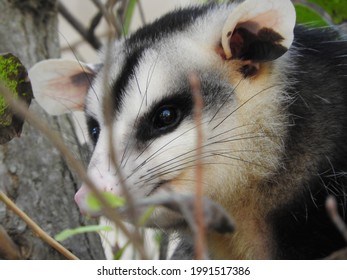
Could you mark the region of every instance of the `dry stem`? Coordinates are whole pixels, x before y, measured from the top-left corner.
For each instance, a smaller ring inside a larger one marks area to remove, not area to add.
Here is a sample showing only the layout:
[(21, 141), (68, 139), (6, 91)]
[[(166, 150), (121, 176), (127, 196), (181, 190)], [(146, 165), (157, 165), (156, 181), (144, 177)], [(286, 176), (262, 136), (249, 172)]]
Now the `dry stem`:
[[(109, 79), (109, 70), (111, 66), (109, 62), (111, 61), (111, 43), (113, 38), (110, 36), (108, 39), (108, 47), (106, 53), (106, 62), (103, 71), (104, 71), (103, 84), (104, 89), (102, 91), (106, 93), (103, 101), (105, 122), (109, 132), (108, 135), (109, 151), (111, 162), (117, 174), (119, 181), (120, 186), (124, 195), (129, 206), (129, 214), (131, 222), (135, 225), (134, 235), (133, 235), (135, 239), (142, 243), (142, 239), (139, 230), (138, 220), (136, 216), (135, 208), (133, 198), (129, 192), (127, 187), (125, 181), (122, 171), (118, 163), (118, 156), (115, 149), (114, 144), (114, 136), (113, 138), (114, 130), (114, 124), (113, 120), (114, 118), (113, 114), (112, 105), (113, 101), (111, 99), (112, 95), (109, 87), (107, 83)], [(139, 251), (142, 259), (148, 259), (147, 255), (145, 251)]]
[(192, 93), (194, 104), (194, 118), (196, 129), (197, 136), (196, 141), (197, 148), (196, 149), (197, 162), (196, 167), (196, 196), (195, 215), (197, 223), (197, 229), (195, 241), (195, 254), (196, 259), (205, 259), (206, 237), (206, 227), (204, 219), (203, 200), (203, 186), (202, 188), (203, 180), (203, 174), (201, 158), (202, 156), (203, 134), (202, 125), (202, 120), (203, 100), (201, 90), (201, 85), (200, 81), (198, 77), (194, 72), (189, 77)]
[[(1, 259), (14, 260), (20, 259), (22, 258), (20, 250), (16, 244), (13, 241), (4, 228), (3, 228), (0, 223), (0, 257)], [(1, 191), (0, 193), (0, 200), (1, 198)]]
[(69, 251), (54, 239), (51, 237), (41, 228), (27, 215), (20, 209), (1, 191), (0, 192), (0, 200), (4, 202), (6, 206), (10, 209), (28, 225), (38, 237), (48, 244), (63, 255), (68, 259), (73, 260), (78, 260), (78, 258)]
[(346, 225), (341, 217), (338, 212), (336, 199), (332, 196), (329, 196), (326, 201), (326, 208), (329, 215), (331, 219), (334, 223), (337, 228), (343, 236), (346, 242), (347, 242), (347, 225)]

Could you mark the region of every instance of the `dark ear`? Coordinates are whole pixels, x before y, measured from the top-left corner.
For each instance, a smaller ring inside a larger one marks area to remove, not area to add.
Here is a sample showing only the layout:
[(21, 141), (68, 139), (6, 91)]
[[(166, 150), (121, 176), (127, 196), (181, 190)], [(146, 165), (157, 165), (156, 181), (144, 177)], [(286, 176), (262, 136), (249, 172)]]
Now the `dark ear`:
[(84, 108), (85, 97), (90, 87), (92, 81), (101, 65), (89, 65), (77, 61), (60, 59), (48, 59), (40, 62), (34, 65), (28, 72), (32, 87), (35, 99), (46, 112), (52, 115), (58, 115), (71, 112), (72, 111), (82, 111)]
[(290, 0), (246, 0), (235, 8), (231, 13), (226, 21), (222, 31), (222, 46), (225, 59), (236, 59), (245, 60), (253, 62), (261, 62), (274, 60), (283, 55), (291, 45), (294, 37), (293, 30), (295, 25), (296, 17), (295, 10)]

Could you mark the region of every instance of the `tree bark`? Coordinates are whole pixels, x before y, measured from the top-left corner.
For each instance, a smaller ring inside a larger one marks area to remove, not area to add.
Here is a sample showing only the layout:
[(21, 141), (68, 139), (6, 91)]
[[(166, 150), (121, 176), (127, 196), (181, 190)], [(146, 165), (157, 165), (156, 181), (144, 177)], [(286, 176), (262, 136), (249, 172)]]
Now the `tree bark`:
[[(4, 192), (26, 213), (43, 228), (51, 237), (65, 229), (78, 227), (85, 224), (73, 200), (74, 195), (80, 183), (70, 171), (61, 156), (51, 143), (36, 130), (28, 124), (24, 124), (22, 136), (0, 147), (0, 189)], [(57, 0), (0, 0), (0, 8), (2, 14), (0, 18), (0, 53), (10, 52), (17, 56), (28, 69), (38, 61), (45, 59), (59, 56), (59, 49), (57, 21)], [(0, 201), (0, 224), (7, 232), (15, 243), (21, 248), (22, 258), (35, 259), (61, 259), (65, 258), (33, 234), (31, 230)], [(63, 242), (64, 246), (81, 259), (105, 259), (99, 236), (95, 233), (74, 236)], [(39, 115), (42, 120), (46, 121), (53, 130), (63, 131), (64, 137), (67, 143), (75, 143), (70, 145), (73, 153), (81, 158), (84, 156), (72, 131), (71, 122), (66, 118), (52, 118), (47, 116), (34, 101), (29, 109), (34, 113)]]

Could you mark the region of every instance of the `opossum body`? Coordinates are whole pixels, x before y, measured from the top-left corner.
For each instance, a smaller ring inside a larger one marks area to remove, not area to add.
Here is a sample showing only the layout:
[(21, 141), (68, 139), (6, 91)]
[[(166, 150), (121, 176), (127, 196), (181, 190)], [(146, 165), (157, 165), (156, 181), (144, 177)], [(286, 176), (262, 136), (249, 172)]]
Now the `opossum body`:
[[(50, 112), (55, 114), (84, 109), (94, 150), (87, 172), (99, 189), (123, 196), (119, 175), (111, 163), (108, 140), (110, 129), (106, 126), (104, 96), (111, 93), (113, 145), (127, 190), (136, 199), (163, 193), (193, 193), (195, 189), (197, 134), (191, 85), (188, 78), (191, 73), (198, 75), (204, 104), (201, 127), (203, 132), (202, 161), (204, 195), (222, 206), (235, 219), (236, 231), (232, 234), (221, 235), (212, 232), (207, 235), (210, 257), (218, 259), (314, 259), (323, 258), (345, 245), (343, 238), (330, 220), (325, 209), (325, 201), (328, 195), (336, 196), (341, 216), (346, 220), (347, 98), (347, 42), (339, 39), (338, 33), (327, 29), (308, 29), (295, 26), (295, 12), (290, 0), (247, 0), (241, 3), (192, 7), (175, 11), (142, 28), (125, 40), (117, 42), (105, 52), (105, 65), (97, 67), (70, 61), (52, 60), (39, 63), (29, 72), (37, 100)], [(182, 217), (158, 208), (149, 222), (161, 228), (179, 228), (182, 224)], [(88, 189), (84, 184), (76, 195), (76, 200), (82, 212), (90, 212), (86, 200)]]

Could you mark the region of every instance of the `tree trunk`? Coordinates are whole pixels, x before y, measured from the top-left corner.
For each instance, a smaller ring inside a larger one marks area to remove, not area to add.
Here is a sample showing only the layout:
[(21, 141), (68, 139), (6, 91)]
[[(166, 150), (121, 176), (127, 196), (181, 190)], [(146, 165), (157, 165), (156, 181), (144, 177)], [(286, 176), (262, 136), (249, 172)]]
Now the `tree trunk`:
[[(20, 208), (43, 228), (46, 232), (52, 236), (67, 228), (74, 228), (85, 224), (73, 200), (74, 194), (79, 185), (78, 181), (70, 171), (61, 156), (51, 143), (36, 130), (28, 124), (24, 124), (22, 136), (0, 147), (0, 189), (8, 195)], [(1, 15), (0, 20), (0, 53), (10, 52), (17, 56), (28, 69), (35, 63), (43, 59), (59, 56), (59, 50), (57, 22), (57, 5), (56, 0), (0, 0)], [(35, 259), (61, 259), (65, 258), (33, 234), (26, 224), (17, 217), (0, 202), (0, 225), (4, 228), (13, 240), (22, 250), (22, 258)], [(92, 234), (77, 235), (63, 242), (64, 246), (82, 259), (105, 259), (99, 236), (93, 232)], [(30, 108), (32, 112), (39, 115), (41, 119), (46, 121), (53, 130), (64, 131), (64, 138), (69, 143), (75, 143), (72, 147), (73, 153), (81, 158), (83, 156), (72, 131), (71, 122), (66, 118), (52, 118), (48, 116), (33, 102)]]

